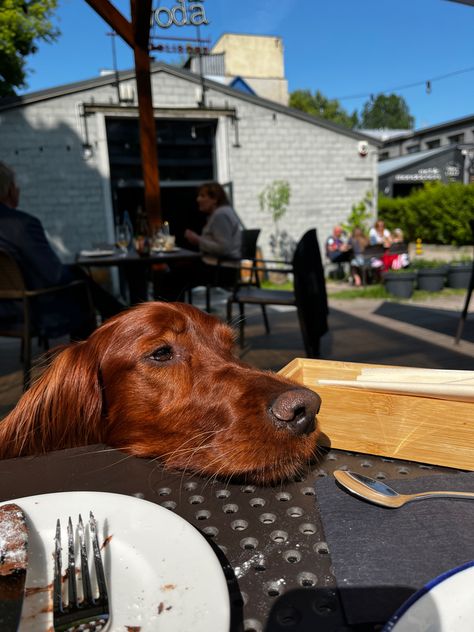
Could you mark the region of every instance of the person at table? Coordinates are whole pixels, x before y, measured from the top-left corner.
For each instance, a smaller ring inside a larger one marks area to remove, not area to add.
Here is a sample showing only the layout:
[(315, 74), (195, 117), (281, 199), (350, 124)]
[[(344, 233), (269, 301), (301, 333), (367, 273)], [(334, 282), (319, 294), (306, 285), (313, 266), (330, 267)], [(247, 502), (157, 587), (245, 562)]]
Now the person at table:
[(368, 244), (368, 239), (360, 227), (355, 227), (352, 232), (348, 243), (352, 251), (352, 257), (350, 261), (351, 271), (351, 275), (355, 286), (360, 287), (362, 284), (362, 269), (365, 264), (365, 259), (363, 253), (365, 248)]
[[(23, 274), (26, 286), (30, 291), (65, 284), (75, 280), (84, 280), (88, 285), (94, 305), (104, 320), (123, 310), (125, 306), (95, 282), (76, 265), (64, 265), (51, 247), (40, 220), (30, 214), (18, 209), (20, 192), (14, 171), (4, 163), (0, 161), (0, 247), (10, 253), (17, 262)], [(71, 336), (76, 339), (82, 339), (90, 334), (95, 324), (90, 322), (88, 307), (85, 303), (85, 293), (77, 291), (77, 302), (56, 297), (38, 297), (36, 318), (38, 325), (47, 318), (50, 325), (55, 319), (59, 321), (67, 319), (71, 322)], [(0, 301), (0, 318), (17, 320), (24, 316), (16, 301)]]
[(351, 247), (348, 242), (347, 237), (341, 226), (337, 225), (333, 227), (332, 235), (327, 238), (326, 243), (326, 255), (332, 263), (341, 263), (349, 260)]
[(374, 226), (370, 228), (369, 235), (369, 241), (370, 245), (382, 245), (386, 248), (390, 247), (392, 240), (390, 231), (386, 228), (383, 220), (380, 219), (375, 222)]
[(401, 228), (395, 228), (391, 234), (392, 239), (391, 241), (392, 245), (397, 244), (405, 245), (403, 250), (401, 249), (391, 253), (391, 249), (385, 252), (382, 258), (384, 266), (384, 271), (393, 270), (398, 270), (409, 266), (410, 262), (407, 245), (405, 243), (403, 231)]
[[(168, 270), (168, 273), (157, 278), (155, 284), (155, 297), (167, 300), (181, 300), (185, 290), (196, 286), (209, 284), (227, 286), (233, 285), (236, 279), (236, 267), (232, 265), (232, 260), (238, 261), (240, 266), (242, 232), (241, 223), (222, 186), (216, 182), (208, 182), (201, 185), (198, 189), (196, 201), (199, 211), (208, 217), (200, 235), (189, 228), (184, 231), (184, 239), (190, 244), (198, 247), (201, 254), (201, 261), (190, 269), (176, 266)], [(222, 265), (217, 266), (218, 261)]]
[(222, 186), (216, 182), (211, 182), (200, 185), (197, 196), (197, 203), (199, 211), (207, 216), (207, 221), (200, 235), (187, 228), (183, 236), (190, 244), (198, 246), (205, 262), (214, 264), (216, 258), (225, 258), (236, 259), (240, 258), (241, 248), (241, 223), (235, 211), (231, 206), (226, 193)]

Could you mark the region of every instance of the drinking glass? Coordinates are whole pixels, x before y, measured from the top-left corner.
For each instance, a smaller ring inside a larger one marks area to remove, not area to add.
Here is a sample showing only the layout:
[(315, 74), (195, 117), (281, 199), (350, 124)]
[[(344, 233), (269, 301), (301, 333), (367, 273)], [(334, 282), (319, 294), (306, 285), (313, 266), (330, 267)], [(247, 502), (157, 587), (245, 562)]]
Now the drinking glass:
[(116, 227), (116, 243), (122, 254), (127, 254), (131, 238), (130, 228), (125, 224), (121, 224)]

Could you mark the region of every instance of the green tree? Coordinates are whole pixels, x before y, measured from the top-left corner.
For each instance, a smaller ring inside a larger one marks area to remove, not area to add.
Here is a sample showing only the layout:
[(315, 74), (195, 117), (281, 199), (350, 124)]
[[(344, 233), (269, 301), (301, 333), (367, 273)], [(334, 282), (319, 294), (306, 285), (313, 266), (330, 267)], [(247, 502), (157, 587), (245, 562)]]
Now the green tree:
[(52, 25), (51, 20), (52, 15), (57, 5), (57, 0), (0, 0), (0, 97), (16, 94), (14, 89), (26, 86), (26, 56), (36, 53), (38, 41), (53, 42), (59, 34), (59, 30)]
[(351, 212), (347, 218), (347, 222), (342, 225), (343, 229), (348, 233), (351, 234), (355, 228), (360, 228), (365, 235), (369, 233), (370, 223), (374, 220), (372, 207), (373, 205), (373, 194), (371, 191), (367, 191), (363, 199), (356, 204), (352, 205)]
[(313, 94), (308, 90), (296, 90), (290, 94), (289, 106), (315, 116), (320, 117), (349, 128), (355, 128), (358, 124), (358, 115), (356, 109), (350, 114), (342, 107), (337, 99), (328, 99), (318, 90)]
[(412, 129), (414, 126), (414, 117), (410, 114), (408, 106), (403, 97), (393, 94), (388, 95), (380, 94), (374, 100), (370, 100), (365, 103), (362, 111), (360, 127), (366, 129), (379, 129), (383, 128), (390, 129)]

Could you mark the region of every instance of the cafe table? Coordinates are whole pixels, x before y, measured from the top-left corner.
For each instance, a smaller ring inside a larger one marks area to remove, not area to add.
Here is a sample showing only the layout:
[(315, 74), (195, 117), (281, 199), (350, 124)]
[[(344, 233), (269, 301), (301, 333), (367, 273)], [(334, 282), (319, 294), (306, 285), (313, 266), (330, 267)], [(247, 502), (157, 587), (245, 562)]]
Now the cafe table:
[[(299, 480), (262, 488), (249, 482), (232, 482), (200, 477), (191, 473), (164, 471), (156, 460), (132, 457), (103, 445), (93, 445), (53, 452), (40, 456), (11, 459), (0, 462), (0, 501), (47, 493), (71, 491), (110, 492), (141, 498), (161, 506), (183, 518), (203, 534), (219, 559), (228, 586), (231, 615), (231, 632), (314, 632), (379, 631), (383, 622), (352, 626), (347, 624), (333, 569), (331, 554), (324, 531), (315, 491), (315, 482), (331, 479), (335, 469), (344, 468), (374, 477), (392, 479), (414, 479), (442, 473), (453, 473), (451, 469), (327, 448), (321, 450), (320, 460)], [(156, 538), (164, 537), (157, 523)], [(189, 551), (189, 565), (193, 564), (192, 551)]]
[(140, 256), (135, 252), (128, 252), (124, 254), (116, 251), (111, 254), (94, 255), (94, 251), (80, 251), (89, 253), (87, 255), (79, 253), (76, 259), (76, 264), (88, 269), (94, 267), (110, 267), (117, 266), (122, 274), (128, 286), (130, 304), (136, 304), (148, 300), (147, 288), (149, 275), (152, 266), (157, 264), (178, 265), (187, 265), (200, 260), (201, 256), (199, 252), (194, 251), (183, 248), (176, 248), (171, 251), (160, 250), (151, 252), (144, 256)]

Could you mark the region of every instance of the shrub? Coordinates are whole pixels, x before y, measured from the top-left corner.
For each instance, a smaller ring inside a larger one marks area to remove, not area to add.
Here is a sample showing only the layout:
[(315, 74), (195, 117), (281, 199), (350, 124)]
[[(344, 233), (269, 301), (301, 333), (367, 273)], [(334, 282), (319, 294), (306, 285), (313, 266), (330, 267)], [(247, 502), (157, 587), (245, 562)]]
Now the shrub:
[(426, 269), (447, 268), (448, 264), (446, 261), (433, 259), (434, 260), (421, 259), (417, 258), (412, 260), (410, 264), (410, 269), (419, 269), (421, 270)]
[(414, 241), (419, 238), (428, 243), (451, 245), (468, 245), (472, 243), (472, 233), (468, 221), (474, 217), (474, 184), (466, 185), (459, 183), (444, 184), (436, 182), (426, 184), (421, 188), (414, 191), (408, 196), (403, 198), (387, 198), (380, 195), (378, 203), (379, 217), (385, 221), (387, 227), (392, 230), (397, 227), (402, 228), (406, 241)]

